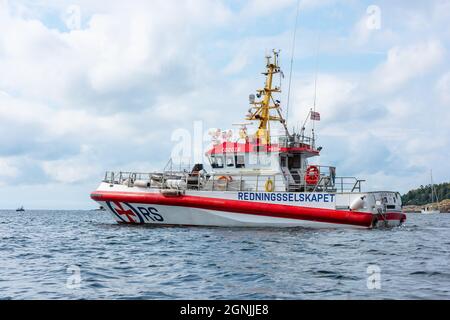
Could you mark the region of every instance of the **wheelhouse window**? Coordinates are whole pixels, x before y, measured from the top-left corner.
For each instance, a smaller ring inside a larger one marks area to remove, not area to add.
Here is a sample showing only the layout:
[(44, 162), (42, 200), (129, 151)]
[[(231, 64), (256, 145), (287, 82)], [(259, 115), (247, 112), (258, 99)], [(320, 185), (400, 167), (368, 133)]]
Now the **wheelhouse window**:
[(222, 156), (212, 155), (210, 159), (211, 165), (211, 167), (215, 169), (219, 168), (223, 168), (224, 167), (223, 158)]
[(234, 163), (233, 156), (226, 156), (226, 166), (229, 167), (234, 167)]
[(271, 165), (271, 155), (264, 152), (259, 152), (257, 153), (250, 153), (249, 156), (249, 161), (248, 163), (252, 166), (266, 167), (270, 167)]
[(245, 168), (245, 157), (242, 155), (236, 155), (235, 158), (236, 168)]

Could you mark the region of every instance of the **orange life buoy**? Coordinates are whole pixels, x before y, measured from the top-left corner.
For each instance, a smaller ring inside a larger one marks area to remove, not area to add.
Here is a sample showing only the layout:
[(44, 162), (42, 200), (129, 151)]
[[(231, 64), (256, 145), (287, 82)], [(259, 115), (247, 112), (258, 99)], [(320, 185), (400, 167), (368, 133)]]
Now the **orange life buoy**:
[(230, 176), (221, 176), (217, 179), (220, 181), (232, 182), (230, 181), (232, 181), (232, 177)]
[(305, 182), (310, 185), (316, 185), (319, 181), (320, 175), (320, 171), (318, 167), (314, 165), (310, 165), (307, 169), (305, 175)]
[(228, 184), (232, 181), (232, 177), (230, 176), (220, 176), (217, 180), (218, 184), (217, 182), (216, 188), (219, 190), (223, 191), (227, 188)]

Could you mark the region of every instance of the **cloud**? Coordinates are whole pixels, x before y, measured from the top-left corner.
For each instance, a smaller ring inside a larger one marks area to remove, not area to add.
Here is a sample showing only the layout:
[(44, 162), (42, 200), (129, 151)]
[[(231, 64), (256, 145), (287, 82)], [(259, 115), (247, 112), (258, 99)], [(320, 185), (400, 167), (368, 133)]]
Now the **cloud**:
[(11, 159), (8, 159), (0, 158), (0, 177), (15, 177), (19, 174), (19, 170), (14, 166)]
[(235, 74), (240, 72), (245, 68), (248, 63), (249, 58), (249, 54), (243, 50), (241, 50), (233, 59), (222, 71), (225, 75), (230, 75)]
[[(370, 73), (362, 74), (347, 73), (338, 75), (318, 73), (317, 111), (321, 112), (321, 121), (316, 124), (316, 133), (319, 139), (319, 144), (324, 147), (320, 163), (337, 165), (339, 174), (374, 178), (379, 188), (381, 181), (394, 181), (398, 177), (398, 185), (405, 189), (414, 184), (414, 177), (421, 177), (432, 167), (437, 168), (442, 177), (449, 177), (442, 165), (450, 155), (449, 148), (449, 128), (445, 123), (450, 117), (450, 109), (445, 103), (447, 84), (447, 73), (434, 81), (427, 80), (437, 78), (436, 74), (445, 61), (446, 50), (439, 41), (428, 41), (405, 46), (397, 46), (389, 49), (385, 60), (380, 62)], [(302, 124), (309, 109), (313, 106), (314, 94), (314, 75), (306, 76), (302, 74), (303, 82), (297, 79), (294, 83), (293, 102), (294, 107), (291, 123)], [(431, 92), (436, 92), (435, 97)]]
[(440, 99), (443, 104), (450, 105), (450, 72), (446, 73), (440, 77), (436, 85), (437, 94), (438, 94)]
[[(107, 2), (81, 0), (77, 2), (82, 12), (80, 28), (69, 29), (65, 21), (70, 1), (8, 1), (2, 0), (0, 5), (0, 176), (2, 197), (0, 207), (17, 205), (18, 193), (27, 193), (37, 206), (44, 206), (42, 189), (57, 193), (61, 200), (57, 205), (76, 207), (93, 205), (86, 196), (97, 184), (106, 170), (153, 170), (165, 166), (174, 144), (170, 139), (172, 131), (182, 128), (192, 132), (194, 120), (202, 120), (205, 132), (209, 127), (232, 128), (231, 124), (241, 122), (248, 107), (248, 94), (263, 85), (264, 53), (273, 48), (281, 48), (282, 67), (288, 71), (296, 0), (284, 0), (275, 4), (269, 1), (228, 2), (219, 0), (153, 1), (136, 0), (129, 6), (118, 0)], [(290, 112), (290, 126), (301, 125), (314, 101), (315, 58), (318, 34), (321, 38), (316, 109), (322, 113), (322, 121), (315, 124), (319, 142), (324, 148), (320, 163), (338, 165), (338, 173), (372, 179), (367, 186), (384, 189), (397, 186), (403, 191), (416, 186), (431, 165), (438, 179), (449, 179), (449, 75), (448, 51), (450, 40), (447, 24), (449, 13), (447, 1), (399, 3), (381, 0), (382, 29), (368, 32), (363, 23), (367, 17), (366, 5), (351, 1), (316, 1), (302, 0), (301, 5)], [(286, 102), (287, 79), (283, 80), (282, 104)]]
[(260, 17), (272, 14), (278, 10), (282, 10), (287, 7), (295, 6), (297, 0), (279, 0), (275, 6), (271, 1), (259, 0), (251, 0), (247, 1), (241, 10), (241, 16), (249, 16)]
[[(270, 15), (282, 10), (289, 9), (295, 11), (298, 0), (278, 0), (275, 6), (273, 2), (264, 0), (251, 0), (246, 2), (241, 11), (242, 15), (261, 17), (262, 16)], [(300, 0), (299, 5), (300, 10), (305, 12), (320, 8), (329, 6), (341, 1), (337, 0)]]
[(439, 41), (430, 41), (425, 43), (421, 43), (405, 47), (398, 47), (391, 48), (388, 52), (386, 62), (379, 66), (375, 71), (373, 76), (372, 85), (376, 91), (391, 92), (399, 89), (402, 85), (415, 78), (423, 76), (432, 71), (443, 60), (445, 50)]
[(92, 152), (91, 147), (87, 146), (82, 146), (82, 150), (78, 156), (67, 159), (62, 159), (42, 162), (42, 167), (44, 171), (50, 178), (56, 182), (65, 183), (72, 183), (83, 182), (92, 179), (92, 177), (97, 176), (100, 171), (100, 167), (90, 155)]
[(179, 80), (178, 86), (183, 87), (191, 80), (187, 76), (191, 65), (184, 62), (195, 59), (195, 51), (191, 46), (202, 32), (212, 25), (219, 25), (227, 20), (227, 10), (220, 2), (199, 0), (194, 3), (187, 1), (176, 2), (156, 1), (149, 3), (145, 1), (139, 1), (125, 10), (114, 1), (105, 13), (92, 14), (84, 29), (65, 32), (47, 28), (43, 22), (35, 19), (24, 19), (17, 15), (13, 15), (11, 7), (6, 1), (2, 3), (0, 25), (3, 31), (0, 37), (0, 46), (3, 50), (0, 65), (3, 75), (0, 79), (0, 85), (4, 90), (44, 101), (56, 101), (64, 107), (81, 107), (78, 103), (98, 98), (97, 102), (120, 100), (122, 95), (127, 95), (137, 88), (142, 89), (144, 81), (152, 92), (168, 90), (160, 80), (168, 73), (184, 75)]

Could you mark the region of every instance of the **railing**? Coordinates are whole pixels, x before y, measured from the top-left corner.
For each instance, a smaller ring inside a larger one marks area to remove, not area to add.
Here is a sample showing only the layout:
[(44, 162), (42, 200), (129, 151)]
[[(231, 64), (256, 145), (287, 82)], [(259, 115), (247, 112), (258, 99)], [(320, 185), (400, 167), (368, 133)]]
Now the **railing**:
[[(291, 135), (282, 134), (280, 135), (272, 134), (270, 137), (272, 145), (277, 145), (280, 147), (284, 148), (297, 147), (308, 146), (314, 149), (315, 147), (315, 137), (307, 136), (303, 134), (295, 134), (295, 133)], [(250, 143), (256, 144), (258, 141), (255, 137), (248, 137)]]
[(336, 189), (341, 192), (349, 191), (352, 192), (361, 192), (362, 190), (362, 185), (361, 187), (362, 182), (365, 182), (365, 180), (360, 180), (354, 177), (336, 177), (336, 181), (339, 181), (335, 184), (338, 188)]
[(179, 164), (174, 164), (172, 158), (170, 158), (165, 166), (163, 170), (163, 172), (189, 172), (192, 168), (191, 164), (189, 163), (184, 163), (181, 161), (180, 160)]
[(272, 136), (272, 142), (278, 142), (279, 146), (282, 147), (299, 147), (303, 145), (307, 145), (311, 147), (311, 148), (315, 148), (315, 140), (313, 137), (305, 136), (303, 133), (302, 135), (298, 134), (294, 134), (290, 136), (284, 135), (276, 136)]
[[(364, 180), (359, 180), (354, 177), (331, 177), (322, 173), (318, 183), (314, 185), (308, 185), (304, 180), (304, 171), (299, 171), (300, 182), (293, 181), (292, 178), (282, 173), (271, 174), (259, 173), (247, 173), (243, 174), (227, 173), (203, 173), (197, 174), (181, 171), (171, 171), (147, 173), (127, 172), (106, 172), (104, 182), (115, 185), (125, 185), (129, 187), (138, 186), (147, 188), (170, 189), (184, 190), (191, 189), (202, 191), (249, 191), (262, 192), (271, 191), (284, 192), (288, 191), (295, 192), (361, 192), (361, 185)], [(272, 181), (267, 185), (269, 180)]]
[(315, 165), (319, 170), (319, 175), (317, 179), (317, 183), (312, 184), (308, 184), (306, 181), (307, 169), (291, 169), (290, 171), (286, 170), (285, 173), (288, 181), (289, 191), (335, 191), (335, 182), (336, 178), (335, 173), (335, 167), (327, 166), (321, 166)]
[[(285, 177), (281, 174), (241, 174), (237, 175), (211, 174), (208, 179), (202, 190), (211, 191), (244, 191), (267, 192), (277, 191), (279, 192), (286, 191)], [(268, 184), (269, 180), (271, 184)], [(220, 178), (224, 177), (224, 179)]]
[[(297, 170), (298, 175), (302, 178), (300, 183), (290, 183), (290, 186), (295, 189), (314, 191), (327, 191), (350, 192), (362, 192), (362, 184), (366, 180), (361, 180), (354, 177), (336, 177), (333, 172), (335, 168), (331, 167), (318, 166), (320, 169), (320, 174), (318, 183), (313, 185), (308, 185), (305, 180), (304, 177), (306, 173), (306, 170)], [(328, 168), (330, 170), (329, 174), (324, 174), (324, 168)]]

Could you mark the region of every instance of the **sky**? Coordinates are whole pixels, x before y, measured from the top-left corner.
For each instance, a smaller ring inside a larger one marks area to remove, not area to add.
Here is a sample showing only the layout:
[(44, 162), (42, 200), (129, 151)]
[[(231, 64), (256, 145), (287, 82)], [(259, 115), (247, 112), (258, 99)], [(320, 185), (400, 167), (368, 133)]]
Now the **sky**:
[[(204, 0), (56, 1), (0, 0), (0, 207), (13, 209), (21, 205), (31, 209), (88, 209), (98, 207), (88, 196), (97, 187), (107, 170), (137, 171), (144, 172), (162, 169), (172, 154), (180, 131), (196, 135), (194, 128), (200, 124), (200, 136), (206, 139), (209, 128), (229, 129), (233, 123), (242, 123), (248, 108), (248, 96), (263, 85), (264, 56), (273, 49), (281, 49), (281, 66), (287, 76), (289, 72), (297, 0)], [(418, 1), (300, 0), (293, 69), (288, 123), (290, 127), (300, 126), (314, 102), (314, 83), (317, 76), (316, 108), (321, 114), (321, 121), (315, 124), (318, 143), (323, 148), (321, 157), (312, 162), (337, 166), (337, 175), (357, 176), (366, 180), (366, 190), (390, 190), (403, 192), (429, 183), (430, 168), (436, 183), (450, 182), (450, 0)], [(279, 98), (286, 112), (288, 76), (281, 83), (283, 92)]]

